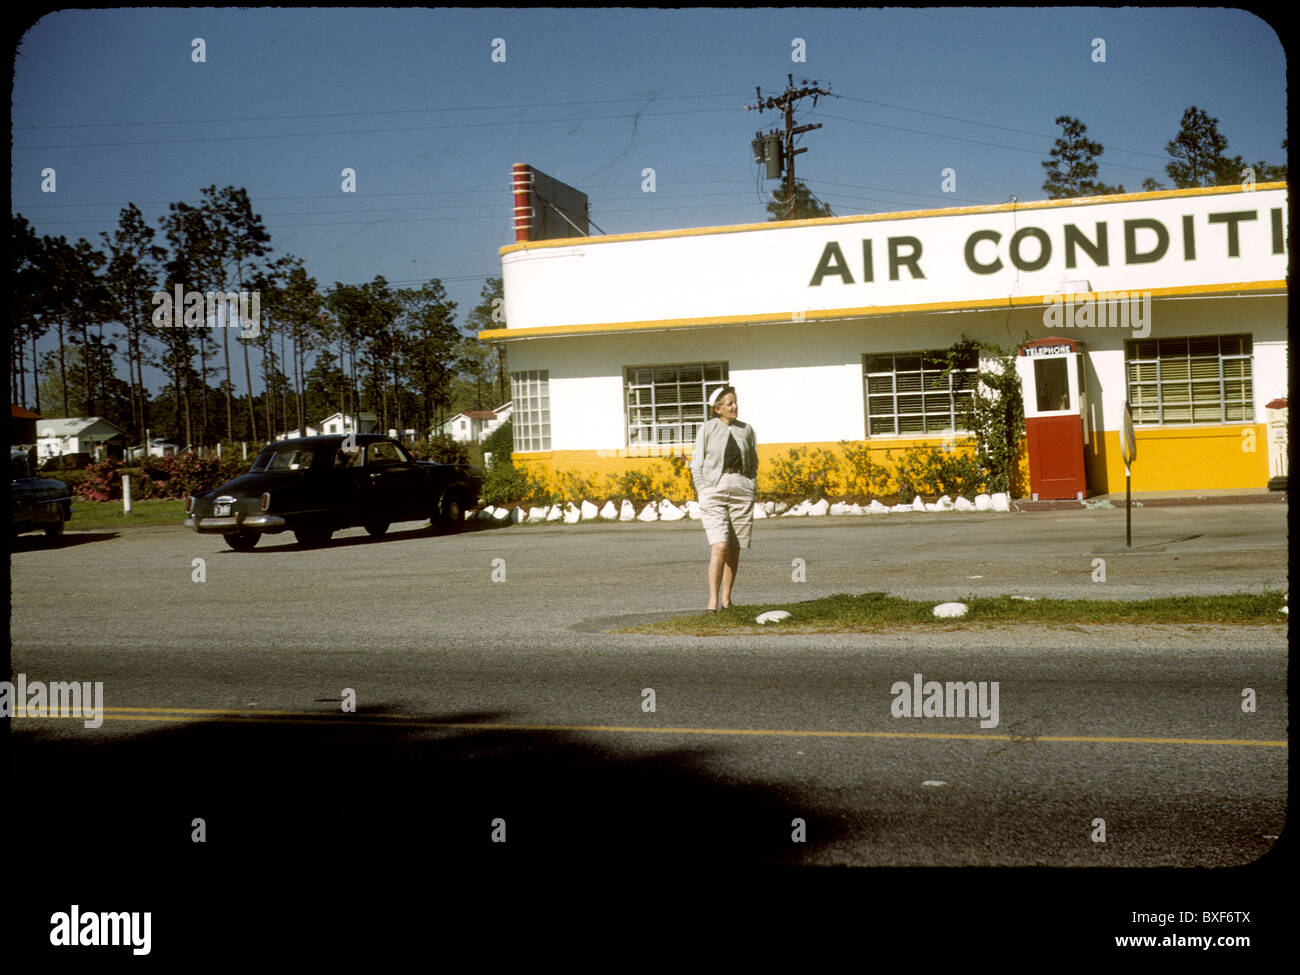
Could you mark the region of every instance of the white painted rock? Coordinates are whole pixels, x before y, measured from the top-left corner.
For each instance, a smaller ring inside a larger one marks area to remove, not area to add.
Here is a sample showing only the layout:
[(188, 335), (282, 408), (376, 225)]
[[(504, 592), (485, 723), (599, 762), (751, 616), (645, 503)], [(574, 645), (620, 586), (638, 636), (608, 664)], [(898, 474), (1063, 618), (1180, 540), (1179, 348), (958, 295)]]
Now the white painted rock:
[(500, 522), (511, 519), (512, 513), (509, 509), (502, 507), (495, 510), (492, 515), (493, 520)]
[(614, 506), (612, 501), (607, 501), (603, 507), (599, 510), (599, 517), (606, 520), (616, 520), (618, 517), (618, 511)]
[(830, 507), (829, 502), (824, 498), (819, 501), (808, 506), (807, 513), (811, 516), (822, 516), (826, 515)]
[(548, 522), (561, 520), (564, 516), (564, 510), (560, 504), (551, 505), (545, 520)]
[(913, 511), (926, 511), (925, 504), (919, 495), (915, 496), (911, 506)]
[(774, 610), (765, 612), (756, 617), (756, 622), (760, 624), (765, 624), (771, 622), (778, 622), (787, 618), (791, 615), (789, 612), (781, 610)]
[(528, 520), (528, 514), (520, 507), (515, 507), (510, 513), (510, 518), (512, 522), (517, 524)]
[(657, 506), (655, 502), (649, 502), (643, 509), (641, 513), (637, 516), (637, 520), (647, 522), (658, 520)]
[(882, 514), (888, 512), (890, 508), (884, 505), (877, 499), (873, 499), (866, 509), (865, 509), (868, 514)]
[(489, 505), (484, 508), (479, 510), (476, 516), (478, 520), (492, 520), (496, 510), (494, 506)]
[(1033, 597), (1017, 595), (1012, 595), (1010, 598), (1017, 600), (1026, 601), (1036, 601), (1037, 597)]
[(762, 505), (755, 504), (753, 511), (753, 516), (756, 520), (761, 519), (765, 519), (769, 517)]
[(623, 499), (620, 507), (619, 516), (619, 521), (630, 521), (636, 519), (636, 512), (634, 506), (631, 501), (627, 499)]
[(942, 510), (937, 502), (924, 502), (924, 509), (928, 512), (937, 512)]
[(807, 501), (802, 501), (783, 513), (780, 517), (802, 517), (807, 516), (809, 507)]
[(948, 495), (942, 495), (936, 503), (938, 506), (939, 510), (946, 511), (955, 510), (955, 506), (953, 501)]
[(563, 517), (564, 523), (569, 524), (577, 523), (581, 517), (581, 511), (570, 501), (566, 506)]
[(846, 504), (841, 502), (837, 502), (829, 506), (829, 514), (833, 516), (838, 516), (847, 515), (849, 512), (849, 506)]
[(960, 495), (954, 502), (955, 509), (959, 511), (966, 511), (975, 510), (975, 503)]
[(701, 516), (700, 517), (699, 503), (695, 500), (688, 500), (686, 503), (686, 513), (689, 518), (693, 520), (699, 520)]
[(581, 520), (595, 520), (598, 516), (598, 509), (593, 503), (584, 499), (581, 504), (580, 509)]
[(779, 515), (783, 513), (788, 509), (788, 505), (784, 501), (775, 502), (773, 507), (769, 513)]
[(936, 605), (933, 610), (933, 615), (940, 618), (959, 617), (964, 616), (968, 611), (968, 605), (957, 602), (949, 602)]
[(847, 506), (847, 514), (854, 516), (859, 516), (865, 514), (865, 511), (859, 503), (852, 503)]
[(660, 520), (672, 522), (680, 520), (687, 517), (687, 512), (674, 505), (671, 501), (664, 499), (659, 506), (659, 514)]
[(889, 510), (896, 513), (912, 512), (914, 509), (912, 505), (900, 503), (891, 507)]
[(548, 520), (548, 508), (533, 506), (529, 508), (527, 515), (527, 521), (534, 523)]
[(773, 515), (775, 508), (775, 503), (771, 501), (765, 501), (767, 502), (762, 502), (760, 506), (767, 515)]
[(975, 497), (974, 502), (975, 509), (979, 511), (987, 511), (992, 509), (992, 500), (988, 494), (980, 494)]
[(1002, 492), (992, 494), (991, 499), (992, 508), (994, 511), (1005, 512), (1010, 512), (1009, 495)]

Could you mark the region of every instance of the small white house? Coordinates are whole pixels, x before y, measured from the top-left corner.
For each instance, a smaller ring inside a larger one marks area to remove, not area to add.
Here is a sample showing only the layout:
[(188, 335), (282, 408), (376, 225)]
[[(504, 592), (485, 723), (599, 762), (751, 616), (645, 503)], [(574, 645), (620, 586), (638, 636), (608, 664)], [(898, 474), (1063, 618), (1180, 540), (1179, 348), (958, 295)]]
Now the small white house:
[(119, 456), (126, 441), (126, 431), (102, 417), (78, 417), (42, 419), (36, 422), (38, 460), (42, 461), (65, 454), (89, 453), (97, 460), (103, 459), (112, 452)]
[(510, 418), (512, 410), (512, 403), (508, 402), (492, 410), (479, 410), (463, 411), (456, 414), (442, 424), (440, 431), (460, 442), (480, 442)]
[[(159, 438), (150, 438), (146, 455), (153, 457), (178, 456), (182, 449), (181, 445), (176, 443)], [(142, 444), (130, 447), (127, 452), (130, 460), (134, 460), (146, 453)]]
[(364, 411), (354, 416), (338, 412), (321, 420), (318, 425), (320, 435), (348, 434), (350, 433), (367, 434), (378, 432), (378, 418), (376, 414)]
[(309, 424), (302, 428), (294, 428), (288, 431), (277, 433), (274, 438), (277, 442), (301, 436), (317, 436), (322, 433), (318, 428)]

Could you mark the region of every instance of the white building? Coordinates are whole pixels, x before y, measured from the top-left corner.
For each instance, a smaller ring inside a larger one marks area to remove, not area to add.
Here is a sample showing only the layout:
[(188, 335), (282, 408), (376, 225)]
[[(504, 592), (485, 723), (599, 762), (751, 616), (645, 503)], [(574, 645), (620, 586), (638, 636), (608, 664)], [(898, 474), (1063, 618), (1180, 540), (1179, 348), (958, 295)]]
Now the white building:
[(102, 417), (79, 417), (42, 419), (36, 421), (38, 461), (42, 462), (50, 458), (67, 454), (88, 453), (96, 460), (101, 460), (110, 455), (121, 456), (126, 443), (126, 431)]
[(365, 434), (378, 432), (378, 417), (373, 413), (363, 411), (355, 416), (337, 412), (323, 419), (314, 425), (308, 424), (301, 430), (296, 427), (284, 432), (276, 433), (275, 440), (279, 441), (304, 436), (309, 437), (313, 436), (354, 433)]
[[(150, 437), (148, 445), (147, 455), (153, 457), (178, 456), (183, 449), (179, 444), (159, 438)], [(127, 452), (130, 460), (135, 460), (145, 454), (144, 444), (131, 446)]]
[(439, 429), (441, 433), (451, 436), (455, 440), (461, 442), (474, 442), (479, 443), (502, 424), (510, 419), (512, 411), (512, 403), (508, 402), (492, 410), (475, 410), (459, 412), (443, 423)]
[(943, 443), (960, 423), (960, 388), (939, 384), (933, 357), (966, 336), (1012, 350), (1038, 338), (1068, 338), (1084, 343), (1076, 357), (1088, 492), (1124, 490), (1120, 439), (1125, 401), (1131, 402), (1138, 452), (1132, 475), (1134, 491), (1264, 487), (1270, 478), (1266, 403), (1287, 396), (1287, 184), (1271, 183), (871, 215), (516, 243), (501, 249), (507, 327), (482, 331), (479, 338), (510, 343), (516, 462), (542, 470), (616, 474), (659, 454), (691, 452), (708, 392), (725, 381), (736, 386), (741, 419), (753, 424), (759, 440), (761, 490), (772, 460), (796, 445), (837, 449), (841, 440), (865, 445), (881, 464), (889, 451)]
[(363, 411), (356, 415), (345, 414), (341, 412), (337, 412), (321, 420), (318, 425), (320, 435), (345, 434), (353, 433), (366, 434), (378, 432), (378, 417), (375, 413)]

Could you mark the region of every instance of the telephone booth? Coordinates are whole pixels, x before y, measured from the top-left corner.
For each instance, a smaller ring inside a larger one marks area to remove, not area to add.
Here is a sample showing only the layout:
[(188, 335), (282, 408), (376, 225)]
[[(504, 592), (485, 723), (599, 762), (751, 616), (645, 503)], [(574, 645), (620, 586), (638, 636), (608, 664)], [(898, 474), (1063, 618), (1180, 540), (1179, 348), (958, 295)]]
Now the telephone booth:
[(1044, 338), (1021, 345), (1016, 362), (1022, 385), (1030, 478), (1030, 490), (1034, 500), (1083, 499), (1087, 494), (1085, 456), (1087, 404), (1083, 343), (1074, 339)]

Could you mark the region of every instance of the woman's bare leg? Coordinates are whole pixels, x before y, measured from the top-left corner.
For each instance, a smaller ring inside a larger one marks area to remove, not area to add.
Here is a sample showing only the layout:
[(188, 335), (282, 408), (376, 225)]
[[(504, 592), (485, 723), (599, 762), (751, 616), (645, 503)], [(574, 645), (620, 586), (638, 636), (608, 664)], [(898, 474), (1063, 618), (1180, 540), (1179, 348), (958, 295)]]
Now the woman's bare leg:
[(727, 546), (725, 542), (711, 544), (711, 552), (708, 570), (709, 597), (707, 609), (718, 609), (718, 597), (719, 589), (723, 579)]
[(731, 594), (738, 567), (740, 547), (738, 543), (725, 546), (725, 559), (721, 579), (721, 607), (726, 608), (731, 606), (732, 601)]

